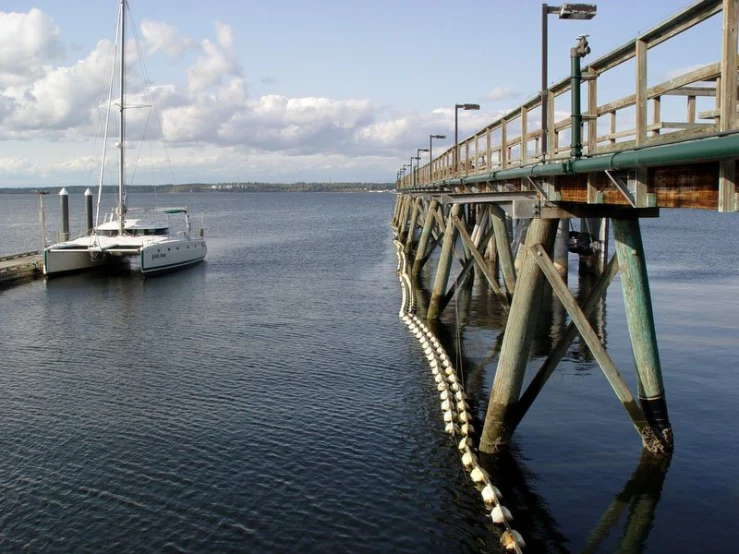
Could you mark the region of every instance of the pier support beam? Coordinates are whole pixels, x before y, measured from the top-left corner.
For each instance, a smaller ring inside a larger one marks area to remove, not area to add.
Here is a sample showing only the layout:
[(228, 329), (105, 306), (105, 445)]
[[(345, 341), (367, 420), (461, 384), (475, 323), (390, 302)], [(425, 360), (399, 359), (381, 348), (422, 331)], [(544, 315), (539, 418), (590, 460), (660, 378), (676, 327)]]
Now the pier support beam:
[(508, 298), (511, 299), (515, 289), (516, 275), (512, 253), (511, 244), (511, 240), (508, 231), (508, 226), (505, 211), (497, 205), (490, 205), (491, 218), (495, 236), (496, 247), (502, 275)]
[(556, 219), (536, 219), (531, 222), (527, 233), (521, 261), (521, 270), (516, 283), (516, 290), (512, 301), (490, 399), (480, 442), (480, 451), (488, 453), (495, 453), (507, 446), (515, 425), (511, 425), (515, 416), (514, 411), (519, 398), (533, 338), (535, 324), (540, 307), (544, 280), (542, 272), (535, 260), (530, 247), (537, 244), (542, 244), (550, 256), (552, 251), (558, 223)]
[(570, 220), (567, 218), (562, 218), (559, 221), (553, 256), (553, 260), (559, 274), (566, 283), (568, 279), (568, 267), (569, 252), (568, 248)]
[(671, 450), (673, 445), (672, 429), (669, 421), (662, 378), (646, 264), (639, 223), (639, 219), (612, 219), (614, 238), (621, 274), (621, 280), (626, 316), (636, 369), (639, 402), (647, 420), (666, 450)]
[(400, 217), (398, 223), (398, 239), (401, 243), (405, 241), (407, 231), (407, 227), (408, 213), (413, 200), (411, 196), (407, 195), (403, 196), (401, 211), (400, 209)]
[(432, 199), (428, 205), (422, 231), (414, 259), (412, 270), (412, 277), (416, 278), (423, 264), (422, 260), (424, 259), (435, 217), (434, 213), (437, 209), (438, 203), (437, 199)]
[(407, 238), (405, 244), (405, 250), (406, 254), (411, 253), (413, 241), (415, 237), (416, 223), (422, 200), (419, 196), (412, 202), (411, 207), (411, 214), (410, 221), (407, 234)]
[(453, 251), (456, 240), (456, 227), (453, 221), (458, 215), (460, 211), (460, 204), (454, 204), (451, 209), (450, 214), (447, 220), (434, 284), (429, 304), (427, 315), (427, 319), (436, 319), (440, 312), (440, 302), (446, 292), (451, 264)]

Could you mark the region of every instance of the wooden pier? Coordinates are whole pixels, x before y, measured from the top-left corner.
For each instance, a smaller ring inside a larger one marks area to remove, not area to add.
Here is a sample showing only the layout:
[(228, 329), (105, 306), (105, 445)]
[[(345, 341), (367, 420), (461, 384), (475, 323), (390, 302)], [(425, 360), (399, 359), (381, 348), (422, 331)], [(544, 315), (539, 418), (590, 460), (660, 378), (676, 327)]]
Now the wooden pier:
[(27, 252), (0, 257), (0, 286), (7, 284), (20, 279), (38, 276), (42, 274), (43, 266), (43, 255), (38, 251)]
[[(668, 415), (639, 219), (658, 217), (662, 208), (694, 208), (736, 213), (739, 205), (736, 182), (739, 136), (737, 117), (737, 31), (739, 0), (700, 0), (618, 48), (581, 67), (581, 60), (590, 49), (582, 36), (570, 51), (572, 74), (463, 140), (425, 165), (399, 174), (392, 224), (416, 279), (433, 274), (433, 281), (421, 286), (431, 292), (419, 314), (430, 320), (438, 318), (460, 288), (476, 275), (487, 282), (508, 315), (480, 442), (480, 451), (494, 454), (506, 448), (514, 431), (578, 334), (588, 346), (637, 431), (646, 450), (657, 455), (669, 454), (673, 447), (672, 430)], [(721, 51), (721, 59), (657, 85), (648, 86), (647, 75), (650, 48), (670, 49), (670, 39), (712, 18), (721, 18), (722, 32), (715, 37)], [(619, 272), (636, 374), (637, 394), (631, 392), (588, 319)], [(535, 327), (543, 297), (553, 292), (567, 311), (571, 324), (523, 390)], [(589, 296), (579, 304), (566, 284), (567, 250), (580, 254), (581, 267), (600, 275)], [(604, 98), (597, 85), (625, 65), (634, 67), (630, 94), (617, 98)], [(555, 119), (563, 100), (570, 99), (570, 117)], [(569, 219), (581, 219), (581, 231), (567, 234)], [(609, 225), (615, 242), (615, 254), (608, 260)], [(541, 113), (546, 113), (547, 123), (542, 132)], [(556, 240), (558, 228), (566, 231)]]

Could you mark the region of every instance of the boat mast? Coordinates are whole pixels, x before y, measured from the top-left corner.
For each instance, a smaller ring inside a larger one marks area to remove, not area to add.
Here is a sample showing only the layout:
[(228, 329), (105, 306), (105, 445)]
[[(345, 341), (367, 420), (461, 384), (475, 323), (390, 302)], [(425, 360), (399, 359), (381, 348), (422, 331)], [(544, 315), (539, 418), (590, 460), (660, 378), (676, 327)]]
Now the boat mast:
[(124, 224), (126, 209), (123, 192), (124, 182), (124, 156), (125, 152), (124, 148), (125, 128), (124, 105), (125, 83), (125, 16), (126, 0), (120, 0), (120, 26), (121, 44), (120, 67), (120, 95), (119, 116), (120, 120), (119, 131), (119, 162), (118, 205), (119, 235), (123, 235), (125, 224)]

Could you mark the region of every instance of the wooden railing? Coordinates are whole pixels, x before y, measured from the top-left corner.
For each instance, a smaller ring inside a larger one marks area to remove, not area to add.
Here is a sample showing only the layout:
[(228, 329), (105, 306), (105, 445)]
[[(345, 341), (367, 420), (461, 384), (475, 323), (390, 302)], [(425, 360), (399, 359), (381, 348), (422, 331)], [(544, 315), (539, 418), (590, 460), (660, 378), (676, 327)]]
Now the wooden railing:
[[(703, 0), (694, 3), (654, 28), (594, 61), (582, 69), (583, 157), (704, 137), (737, 129), (737, 38), (736, 31), (739, 8), (739, 0)], [(458, 165), (454, 167), (454, 146), (425, 165), (399, 180), (399, 188), (429, 185), (443, 180), (540, 163), (568, 159), (570, 155), (571, 114), (557, 119), (555, 109), (557, 104), (570, 99), (571, 83), (569, 75), (548, 89), (547, 158), (542, 156), (541, 98), (538, 94), (459, 143)], [(722, 31), (715, 36), (721, 47), (722, 59), (652, 87), (647, 87), (647, 64), (649, 50), (665, 42), (669, 49), (669, 40), (712, 17), (722, 17)], [(611, 77), (632, 59), (635, 66), (632, 94), (598, 105), (598, 83), (606, 77)], [(663, 99), (676, 96), (686, 99), (682, 116), (674, 108), (669, 111), (670, 120), (663, 119)], [(711, 109), (697, 111), (699, 99), (714, 98)]]

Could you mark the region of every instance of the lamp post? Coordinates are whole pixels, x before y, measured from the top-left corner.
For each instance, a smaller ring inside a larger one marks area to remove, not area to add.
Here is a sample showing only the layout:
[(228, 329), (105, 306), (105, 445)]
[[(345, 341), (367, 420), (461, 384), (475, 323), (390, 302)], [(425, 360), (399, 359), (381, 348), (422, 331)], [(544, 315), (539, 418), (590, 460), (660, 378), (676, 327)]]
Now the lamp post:
[(559, 19), (589, 20), (595, 17), (597, 6), (592, 4), (569, 3), (565, 3), (559, 6), (551, 6), (545, 3), (542, 6), (542, 56), (541, 79), (541, 114), (542, 120), (541, 127), (542, 131), (541, 146), (542, 158), (545, 159), (548, 151), (548, 108), (547, 103), (548, 77), (547, 73), (548, 67), (548, 15), (553, 14), (557, 14)]
[(455, 104), (455, 140), (454, 159), (454, 163), (455, 175), (459, 169), (458, 159), (459, 161), (458, 140), (458, 113), (459, 109), (468, 110), (480, 110), (480, 104), (465, 103), (463, 104)]
[[(418, 160), (417, 163), (417, 172), (418, 172), (420, 165), (420, 152), (427, 152), (430, 150), (426, 148), (418, 148), (417, 151), (416, 159)], [(418, 178), (416, 178), (416, 181), (418, 181)]]
[(429, 185), (433, 179), (432, 162), (433, 164), (432, 147), (432, 143), (433, 139), (445, 139), (446, 137), (445, 135), (441, 135), (435, 134), (437, 135), (430, 135), (429, 138), (429, 175), (430, 173)]
[(411, 156), (410, 159), (411, 163), (410, 166), (410, 170), (412, 177), (412, 187), (415, 188), (416, 184), (416, 172), (414, 172), (413, 165), (413, 160), (417, 160), (416, 166), (416, 170), (417, 172), (418, 162), (420, 160), (420, 156), (416, 155), (417, 156)]

